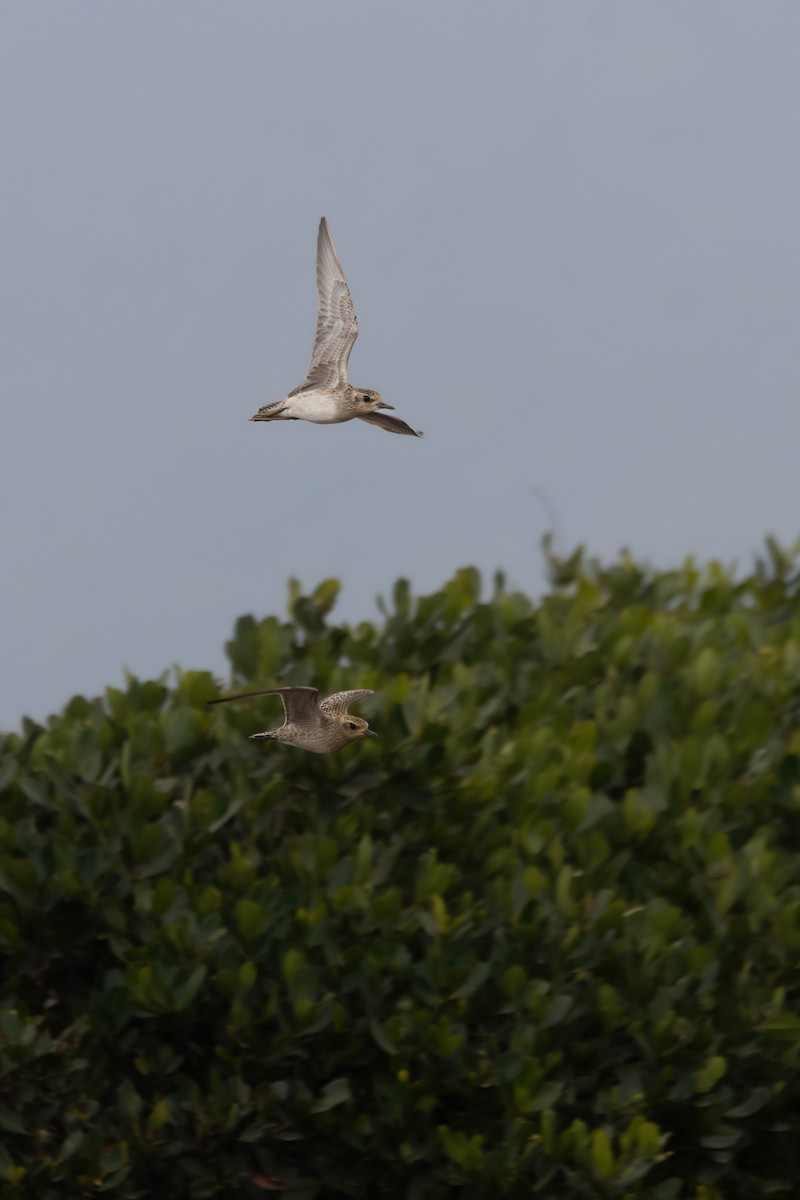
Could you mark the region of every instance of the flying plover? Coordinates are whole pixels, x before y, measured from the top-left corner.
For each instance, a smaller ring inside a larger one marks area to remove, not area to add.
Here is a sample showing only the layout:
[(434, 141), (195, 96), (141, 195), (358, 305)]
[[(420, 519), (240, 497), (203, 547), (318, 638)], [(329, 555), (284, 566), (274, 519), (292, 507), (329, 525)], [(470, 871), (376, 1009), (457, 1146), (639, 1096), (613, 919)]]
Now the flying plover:
[(347, 379), (348, 360), (358, 333), (358, 325), (349, 289), (324, 216), (320, 222), (317, 244), (317, 279), (318, 301), (317, 329), (310, 367), (306, 380), (280, 401), (261, 407), (251, 421), (305, 420), (320, 424), (339, 423), (357, 418), (395, 433), (416, 436), (422, 436), (399, 418), (388, 416), (376, 410), (393, 410), (393, 406), (384, 402), (377, 391), (351, 387)]
[(280, 695), (284, 707), (285, 721), (282, 726), (251, 735), (251, 740), (271, 739), (319, 754), (329, 754), (362, 737), (376, 737), (365, 720), (347, 713), (349, 705), (357, 699), (375, 694), (371, 689), (353, 690), (335, 693), (318, 700), (319, 690), (313, 687), (299, 686), (270, 689), (221, 697), (208, 703), (215, 704), (270, 695)]

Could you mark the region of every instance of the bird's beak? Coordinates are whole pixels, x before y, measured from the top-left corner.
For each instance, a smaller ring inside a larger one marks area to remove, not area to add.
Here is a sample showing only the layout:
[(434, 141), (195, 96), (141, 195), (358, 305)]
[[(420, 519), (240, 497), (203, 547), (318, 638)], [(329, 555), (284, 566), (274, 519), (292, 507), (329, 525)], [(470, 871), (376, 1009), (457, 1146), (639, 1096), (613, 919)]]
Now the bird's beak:
[(375, 732), (369, 729), (367, 729), (366, 731), (365, 729), (363, 736), (376, 737), (378, 736)]
[(380, 401), (377, 405), (377, 409), (383, 409), (394, 410), (394, 406), (384, 402)]

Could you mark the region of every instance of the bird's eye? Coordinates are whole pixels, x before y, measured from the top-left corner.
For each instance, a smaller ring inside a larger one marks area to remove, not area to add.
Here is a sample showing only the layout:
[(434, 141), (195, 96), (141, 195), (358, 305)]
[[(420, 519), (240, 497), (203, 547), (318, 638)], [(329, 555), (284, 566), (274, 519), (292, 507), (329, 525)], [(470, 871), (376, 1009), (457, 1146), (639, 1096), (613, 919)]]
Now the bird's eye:
[(349, 730), (354, 730), (358, 728), (357, 724), (353, 722), (346, 722), (346, 728), (351, 729)]
[(366, 403), (370, 403), (371, 401), (371, 397), (367, 395), (362, 395), (361, 400), (362, 398), (362, 402)]

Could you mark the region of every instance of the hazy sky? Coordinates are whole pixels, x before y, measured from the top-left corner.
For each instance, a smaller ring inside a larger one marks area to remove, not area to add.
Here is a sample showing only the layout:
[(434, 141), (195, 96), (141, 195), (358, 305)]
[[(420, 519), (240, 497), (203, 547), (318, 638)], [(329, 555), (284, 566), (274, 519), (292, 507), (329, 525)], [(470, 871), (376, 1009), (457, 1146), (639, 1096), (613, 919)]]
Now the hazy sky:
[[(606, 560), (624, 546), (665, 566), (691, 552), (748, 566), (768, 530), (788, 541), (800, 531), (798, 315), (800, 311), (800, 6), (796, 0), (663, 0), (659, 3), (294, 0), (141, 0), (118, 4), (4, 2), (0, 43), (1, 376), (0, 503), (4, 541), (0, 618), (0, 726), (59, 709), (71, 694), (119, 684), (124, 666), (146, 677), (173, 665), (224, 670), (222, 647), (238, 614), (283, 612), (289, 574), (311, 587), (330, 574), (344, 580), (340, 616), (375, 617), (374, 598), (403, 574), (418, 593), (438, 588), (460, 564), (502, 569), (518, 587), (541, 588), (540, 538), (548, 522), (531, 488), (546, 492), (559, 516), (562, 549), (582, 542)], [(314, 244), (321, 214), (327, 215), (360, 319), (350, 378), (381, 393), (426, 439), (399, 438), (365, 425), (249, 424), (249, 415), (303, 380), (315, 325)]]

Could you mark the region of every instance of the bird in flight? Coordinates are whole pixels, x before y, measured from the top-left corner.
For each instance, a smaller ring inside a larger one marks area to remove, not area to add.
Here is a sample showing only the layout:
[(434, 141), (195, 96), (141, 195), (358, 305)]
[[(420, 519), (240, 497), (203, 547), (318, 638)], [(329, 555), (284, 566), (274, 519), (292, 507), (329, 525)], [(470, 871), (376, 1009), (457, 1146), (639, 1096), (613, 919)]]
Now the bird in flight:
[(215, 704), (270, 695), (280, 695), (284, 708), (285, 720), (283, 725), (250, 736), (250, 740), (273, 739), (318, 754), (329, 754), (362, 737), (377, 737), (370, 729), (366, 721), (347, 712), (349, 705), (359, 698), (375, 694), (372, 690), (362, 689), (335, 693), (318, 700), (319, 690), (313, 687), (299, 686), (276, 688), (221, 697), (208, 703)]
[(251, 421), (305, 420), (320, 424), (339, 423), (357, 418), (394, 433), (423, 436), (403, 421), (377, 410), (393, 410), (393, 406), (384, 402), (379, 392), (350, 385), (347, 378), (348, 360), (358, 333), (358, 325), (349, 289), (324, 216), (320, 222), (317, 243), (317, 277), (318, 307), (316, 336), (307, 378), (283, 399), (260, 408)]

